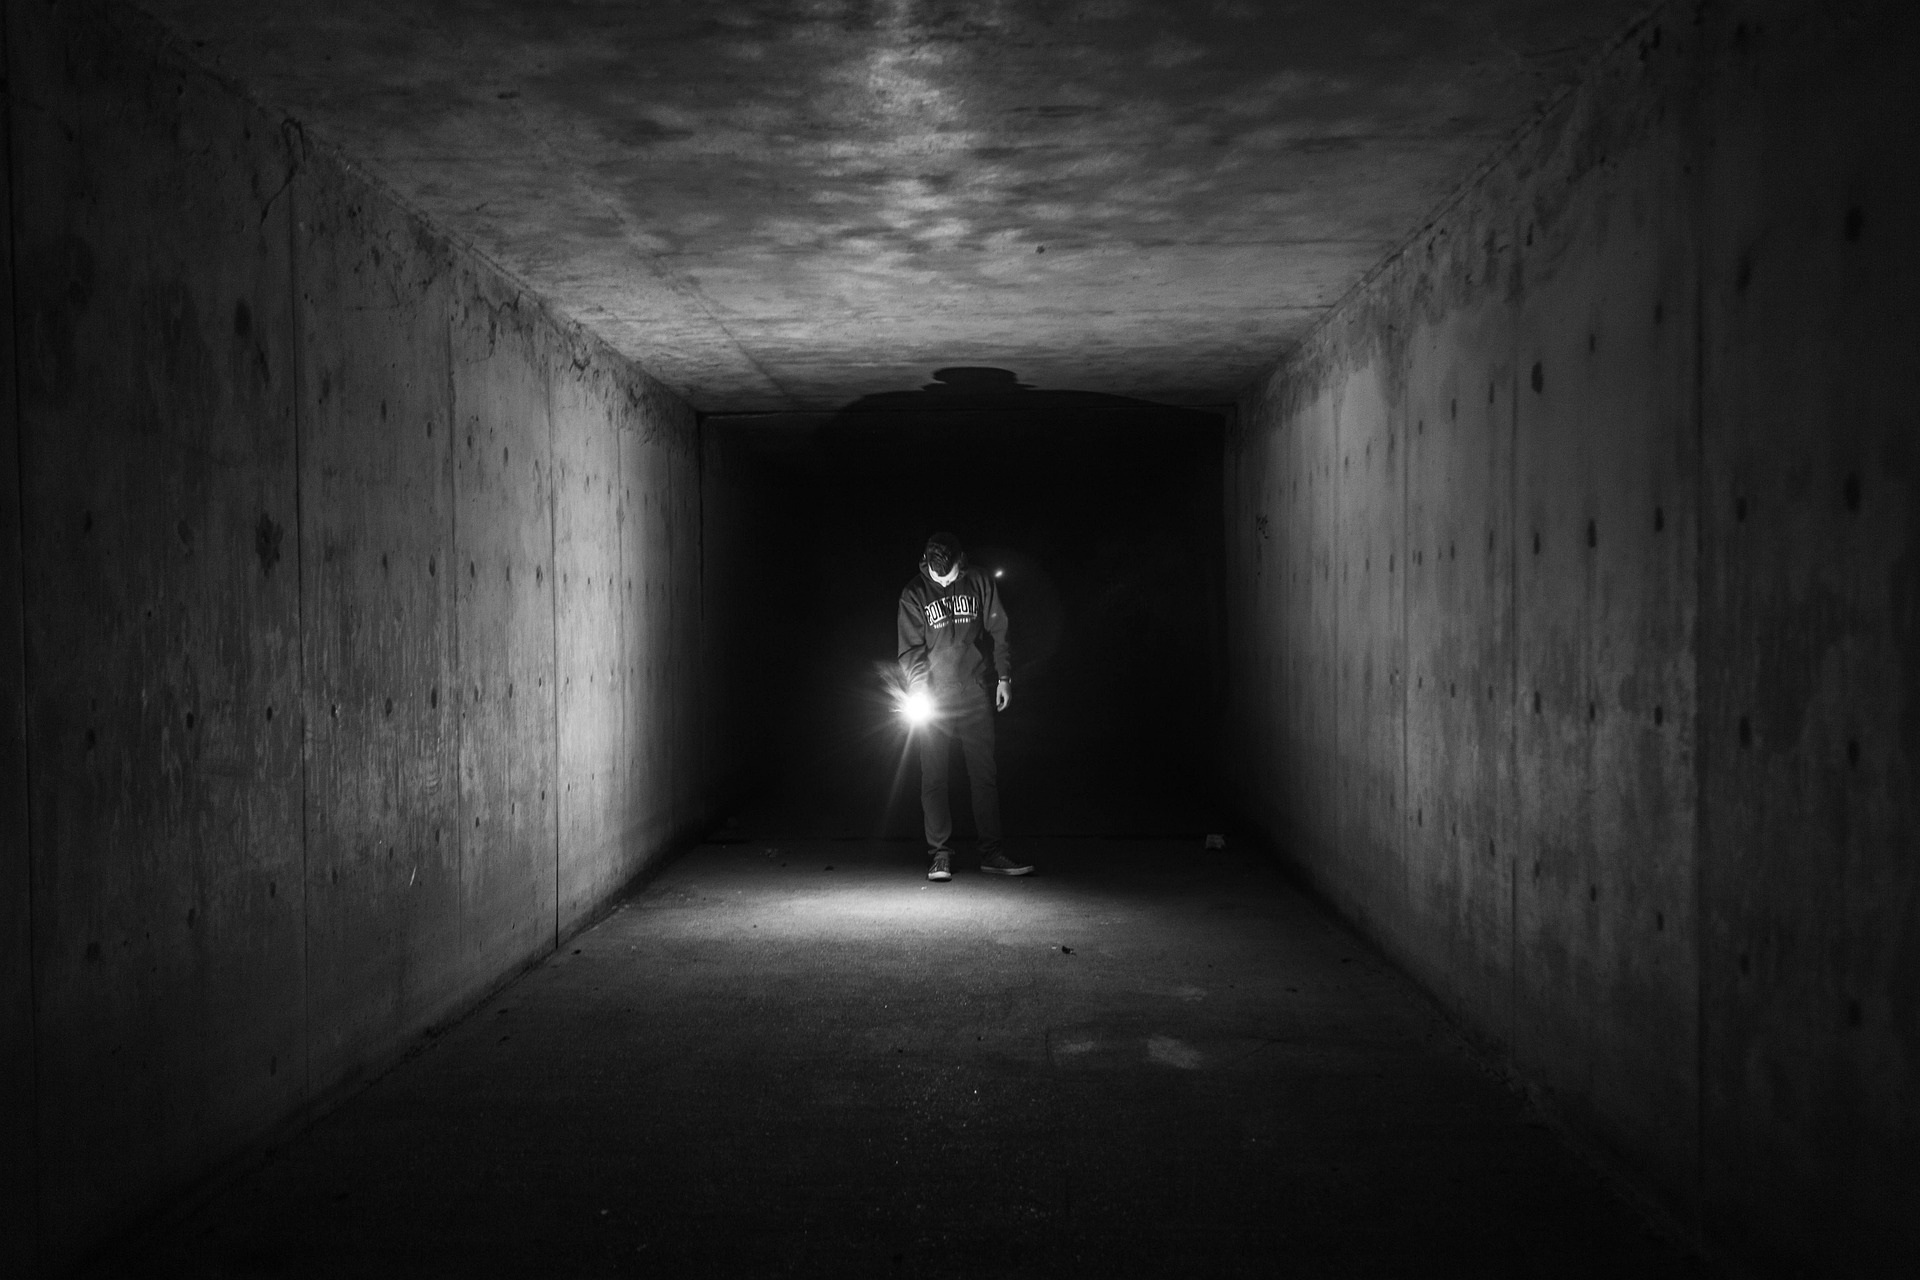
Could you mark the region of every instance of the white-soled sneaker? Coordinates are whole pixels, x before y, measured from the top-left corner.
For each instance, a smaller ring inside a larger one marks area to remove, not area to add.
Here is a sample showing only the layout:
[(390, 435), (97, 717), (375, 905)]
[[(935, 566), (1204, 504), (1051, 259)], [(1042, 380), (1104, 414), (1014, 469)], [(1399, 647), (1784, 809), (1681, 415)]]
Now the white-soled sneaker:
[(932, 855), (926, 878), (931, 881), (949, 881), (952, 877), (950, 866), (950, 854), (946, 852), (939, 852)]
[(997, 853), (981, 862), (981, 870), (991, 874), (1017, 876), (1030, 874), (1034, 869), (1032, 865), (1016, 862), (1003, 853)]

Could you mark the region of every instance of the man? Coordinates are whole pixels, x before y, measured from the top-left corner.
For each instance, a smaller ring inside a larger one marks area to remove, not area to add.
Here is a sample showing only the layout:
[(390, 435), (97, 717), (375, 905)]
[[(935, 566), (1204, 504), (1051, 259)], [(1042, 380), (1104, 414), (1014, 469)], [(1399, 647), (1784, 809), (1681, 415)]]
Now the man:
[[(1034, 868), (1009, 858), (1003, 850), (994, 750), (993, 711), (1006, 709), (1011, 699), (1011, 661), (1006, 618), (992, 575), (968, 566), (957, 537), (940, 531), (929, 538), (916, 577), (901, 592), (898, 619), (898, 657), (910, 692), (931, 696), (933, 716), (918, 728), (924, 827), (930, 855), (928, 880), (950, 881), (952, 824), (948, 784), (949, 748), (954, 737), (960, 739), (969, 778), (983, 871), (1001, 875), (1026, 875)], [(984, 658), (976, 642), (983, 631), (992, 638), (997, 687), (989, 705)]]

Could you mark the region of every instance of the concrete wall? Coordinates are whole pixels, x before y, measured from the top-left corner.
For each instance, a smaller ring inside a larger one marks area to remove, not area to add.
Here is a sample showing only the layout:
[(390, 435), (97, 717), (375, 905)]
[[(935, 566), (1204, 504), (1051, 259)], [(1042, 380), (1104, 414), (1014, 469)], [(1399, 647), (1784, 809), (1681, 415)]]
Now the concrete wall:
[[(11, 166), (0, 152), (0, 291), (0, 403), (0, 1152), (33, 1151), (35, 1114), (32, 957), (25, 697), (24, 626), (20, 558), (21, 523), (18, 425), (12, 271)], [(0, 1160), (0, 1274), (29, 1274), (36, 1263), (34, 1202), (37, 1170), (32, 1160)], [(0, 143), (10, 138), (11, 96), (0, 96)], [(0, 24), (0, 58), (6, 55), (4, 24)]]
[(1920, 827), (1920, 506), (1916, 502), (1920, 261), (1908, 230), (1920, 219), (1920, 127), (1904, 97), (1915, 32), (1897, 5), (1710, 3), (1656, 11), (1242, 401), (1227, 463), (1233, 778), (1244, 809), (1328, 895), (1510, 1062), (1547, 1105), (1668, 1210), (1763, 1270), (1887, 1274), (1920, 1255), (1920, 1108), (1910, 1081), (1920, 1054), (1920, 872), (1912, 833)]
[(61, 1266), (225, 1159), (340, 1094), (562, 938), (706, 815), (698, 451), (693, 415), (640, 372), (554, 317), (300, 132), (197, 70), (147, 20), (120, 6), (15, 2), (5, 6), (11, 235), (15, 273), (0, 366), (0, 1114), (0, 1271)]

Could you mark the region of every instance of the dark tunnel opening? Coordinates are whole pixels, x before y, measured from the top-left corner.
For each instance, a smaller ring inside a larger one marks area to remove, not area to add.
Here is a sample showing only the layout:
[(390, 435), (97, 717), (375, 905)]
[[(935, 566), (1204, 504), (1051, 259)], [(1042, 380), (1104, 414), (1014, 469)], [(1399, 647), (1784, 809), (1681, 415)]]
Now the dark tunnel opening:
[[(910, 839), (920, 835), (918, 769), (883, 685), (894, 664), (896, 603), (931, 531), (957, 532), (972, 564), (993, 570), (1010, 618), (1016, 675), (1012, 705), (996, 718), (1002, 804), (1009, 835), (1198, 835), (1219, 818), (1210, 765), (1218, 728), (1220, 678), (1221, 456), (1223, 414), (1085, 392), (1028, 390), (1007, 370), (942, 368), (923, 391), (871, 395), (834, 414), (705, 418), (707, 458), (728, 475), (729, 567), (713, 605), (739, 621), (724, 660), (731, 675), (726, 757), (734, 764), (732, 817), (754, 835)], [(962, 837), (971, 833), (963, 769), (955, 759), (956, 806)]]

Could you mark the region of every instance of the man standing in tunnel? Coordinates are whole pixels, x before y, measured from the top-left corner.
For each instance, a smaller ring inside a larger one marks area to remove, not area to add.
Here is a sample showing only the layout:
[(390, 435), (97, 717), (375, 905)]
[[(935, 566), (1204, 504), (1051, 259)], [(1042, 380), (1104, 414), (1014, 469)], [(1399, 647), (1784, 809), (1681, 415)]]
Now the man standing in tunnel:
[[(898, 619), (898, 657), (910, 695), (923, 695), (931, 701), (930, 715), (918, 728), (924, 827), (930, 856), (928, 880), (951, 880), (952, 824), (948, 777), (949, 747), (957, 736), (965, 758), (984, 872), (1002, 875), (1026, 875), (1034, 868), (1009, 857), (1003, 849), (994, 748), (993, 712), (1006, 709), (1011, 699), (1011, 666), (1007, 617), (992, 576), (969, 566), (956, 536), (939, 531), (928, 539), (917, 575), (901, 592)], [(977, 642), (983, 632), (992, 639), (996, 682), (990, 703), (984, 658)]]

